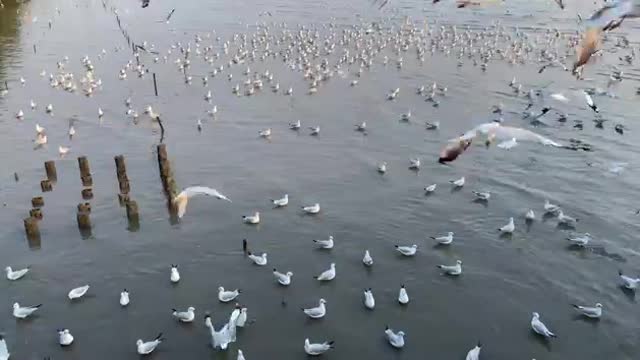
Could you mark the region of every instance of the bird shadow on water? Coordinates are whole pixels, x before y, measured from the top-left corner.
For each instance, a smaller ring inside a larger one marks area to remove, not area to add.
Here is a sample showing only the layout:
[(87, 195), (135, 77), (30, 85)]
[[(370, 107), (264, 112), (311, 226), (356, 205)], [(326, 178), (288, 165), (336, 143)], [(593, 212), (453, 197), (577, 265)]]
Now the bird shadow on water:
[(477, 198), (471, 201), (471, 202), (475, 204), (479, 204), (483, 206), (485, 209), (488, 208), (489, 203), (488, 202), (488, 201), (481, 199)]
[(536, 342), (540, 344), (546, 348), (548, 352), (552, 351), (551, 341), (548, 339), (539, 335), (532, 331), (529, 332), (529, 337), (531, 340)]
[(462, 187), (458, 186), (453, 186), (452, 188), (451, 186), (450, 193), (453, 193), (451, 194), (459, 192), (462, 190)]
[(513, 233), (511, 233), (501, 232), (499, 236), (500, 239), (505, 240), (512, 240), (513, 238)]
[(534, 222), (533, 220), (528, 219), (525, 222), (525, 226), (527, 234), (528, 233), (530, 232)]
[(599, 326), (600, 320), (601, 319), (595, 318), (591, 318), (584, 316), (576, 314), (571, 317), (572, 321), (577, 321), (585, 323), (590, 325), (595, 328), (595, 327)]
[(618, 286), (620, 290), (630, 302), (635, 303), (636, 303), (636, 294), (634, 290), (632, 290), (620, 285), (621, 286)]

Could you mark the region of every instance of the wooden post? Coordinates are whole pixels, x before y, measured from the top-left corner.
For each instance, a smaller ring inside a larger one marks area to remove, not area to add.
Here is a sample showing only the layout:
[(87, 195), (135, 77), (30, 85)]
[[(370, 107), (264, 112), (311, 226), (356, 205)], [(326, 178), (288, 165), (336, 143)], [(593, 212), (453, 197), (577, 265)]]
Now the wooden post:
[(42, 192), (47, 192), (52, 191), (52, 186), (51, 181), (47, 179), (48, 180), (42, 180), (41, 183), (41, 188)]
[(44, 164), (47, 177), (50, 181), (55, 182), (57, 179), (57, 172), (56, 168), (55, 163), (54, 161), (46, 161)]
[(32, 207), (37, 208), (43, 207), (44, 205), (44, 200), (42, 196), (36, 196), (38, 197), (33, 197), (31, 203), (32, 203)]
[(129, 226), (127, 230), (136, 232), (139, 228), (139, 219), (138, 206), (136, 201), (134, 200), (129, 200), (126, 204), (126, 210), (128, 221)]
[(119, 194), (118, 197), (119, 202), (120, 206), (125, 206), (128, 201), (130, 201), (130, 198), (128, 194)]
[(154, 71), (153, 75), (154, 89), (155, 94), (156, 98), (158, 96), (157, 81), (156, 77), (156, 73)]
[(125, 160), (123, 155), (122, 155), (115, 156), (115, 159), (117, 174), (119, 178), (123, 173), (126, 177), (126, 169)]
[(130, 185), (128, 180), (124, 180), (120, 182), (119, 183), (120, 194), (129, 194), (130, 190)]
[(91, 211), (90, 204), (86, 203), (80, 203), (78, 206), (77, 219), (78, 227), (81, 231), (84, 230), (90, 230), (91, 228), (91, 221), (89, 216)]
[(30, 217), (34, 218), (38, 220), (42, 220), (43, 216), (42, 210), (39, 208), (34, 208), (30, 210)]
[(89, 187), (93, 186), (92, 176), (90, 174), (81, 177), (82, 185), (85, 187)]
[(77, 211), (80, 212), (84, 212), (91, 213), (91, 204), (87, 202), (83, 203), (79, 203), (77, 207)]
[(82, 197), (84, 200), (88, 200), (93, 198), (93, 194), (92, 189), (93, 188), (90, 187), (86, 188), (81, 191)]
[(78, 161), (80, 172), (81, 177), (89, 175), (90, 176), (91, 174), (88, 160), (85, 155), (80, 157), (78, 157)]
[(173, 202), (173, 200), (176, 195), (176, 185), (172, 173), (170, 163), (169, 161), (165, 144), (159, 144), (157, 147), (157, 152), (159, 171), (166, 199), (167, 199), (167, 207), (169, 211), (170, 221), (173, 224), (178, 222), (177, 213), (177, 209)]
[(39, 228), (38, 226), (38, 222), (37, 218), (29, 217), (24, 219), (24, 225), (26, 234), (28, 238), (39, 238), (40, 234)]

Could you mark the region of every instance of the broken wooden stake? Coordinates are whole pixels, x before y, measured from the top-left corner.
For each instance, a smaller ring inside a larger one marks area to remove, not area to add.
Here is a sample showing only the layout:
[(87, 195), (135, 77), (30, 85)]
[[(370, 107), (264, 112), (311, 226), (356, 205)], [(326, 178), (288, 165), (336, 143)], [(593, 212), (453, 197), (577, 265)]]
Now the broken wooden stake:
[(24, 219), (24, 224), (25, 230), (27, 237), (31, 239), (34, 238), (38, 238), (40, 237), (40, 233), (38, 225), (38, 220), (33, 217), (29, 217)]
[(52, 185), (50, 180), (46, 179), (47, 180), (42, 180), (40, 184), (41, 184), (41, 188), (42, 192), (47, 192), (52, 191)]
[(88, 187), (89, 188), (86, 188), (81, 191), (82, 197), (84, 200), (88, 200), (93, 198), (93, 195), (92, 188)]
[(42, 220), (43, 216), (42, 210), (39, 208), (34, 208), (29, 211), (30, 217), (34, 218), (38, 220)]
[(31, 201), (32, 205), (32, 207), (37, 208), (43, 207), (44, 205), (44, 200), (42, 196), (36, 196), (38, 197), (33, 197)]
[(55, 182), (57, 179), (57, 172), (56, 168), (55, 163), (54, 161), (46, 161), (44, 164), (47, 177), (47, 179), (51, 181), (51, 182)]

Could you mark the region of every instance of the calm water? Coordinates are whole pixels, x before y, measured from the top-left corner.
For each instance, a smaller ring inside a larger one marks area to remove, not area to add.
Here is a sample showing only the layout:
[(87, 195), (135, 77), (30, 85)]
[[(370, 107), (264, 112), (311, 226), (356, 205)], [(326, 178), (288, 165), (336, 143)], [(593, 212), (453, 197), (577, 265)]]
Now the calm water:
[[(564, 106), (570, 120), (537, 131), (563, 142), (575, 137), (593, 145), (594, 152), (573, 152), (523, 144), (508, 152), (475, 148), (449, 167), (436, 164), (436, 156), (445, 141), (489, 118), (489, 106), (502, 101), (508, 110), (504, 118), (516, 126), (528, 126), (519, 116), (527, 101), (516, 97), (507, 85), (514, 75), (525, 89), (547, 85), (559, 90), (605, 85), (612, 65), (629, 50), (616, 50), (585, 71), (591, 81), (579, 82), (557, 68), (538, 75), (536, 65), (508, 65), (500, 61), (491, 62), (485, 74), (468, 61), (459, 69), (454, 56), (427, 53), (424, 65), (417, 62), (414, 47), (406, 53), (403, 70), (377, 61), (354, 88), (348, 87), (356, 68), (345, 78), (335, 76), (310, 97), (301, 72), (290, 70), (280, 59), (248, 64), (254, 72), (272, 71), (283, 89), (294, 87), (294, 97), (271, 93), (267, 86), (258, 96), (236, 98), (230, 87), (243, 81), (246, 64), (231, 68), (235, 80), (227, 81), (228, 69), (208, 82), (215, 99), (207, 105), (201, 78), (213, 69), (195, 56), (188, 73), (195, 79), (187, 86), (171, 55), (168, 63), (153, 64), (153, 55), (143, 54), (141, 61), (158, 74), (160, 97), (154, 97), (151, 76), (118, 80), (118, 72), (132, 57), (110, 8), (118, 7), (123, 26), (136, 42), (149, 41), (164, 55), (171, 44), (192, 42), (196, 33), (220, 52), (222, 42), (236, 33), (255, 33), (257, 22), (287, 23), (291, 30), (302, 24), (327, 34), (330, 21), (339, 29), (373, 20), (400, 27), (404, 18), (482, 28), (496, 21), (540, 34), (552, 27), (576, 31), (575, 12), (589, 13), (592, 7), (559, 11), (551, 1), (510, 1), (507, 6), (457, 12), (451, 4), (432, 8), (430, 1), (392, 1), (382, 12), (365, 1), (181, 1), (153, 0), (146, 10), (127, 0), (102, 4), (101, 1), (35, 1), (0, 11), (0, 80), (7, 80), (10, 91), (0, 102), (0, 227), (0, 266), (32, 266), (31, 274), (17, 282), (0, 281), (0, 325), (15, 359), (134, 359), (136, 338), (150, 339), (162, 330), (167, 339), (152, 357), (159, 359), (235, 359), (235, 349), (242, 348), (247, 359), (292, 359), (305, 357), (302, 347), (305, 336), (314, 341), (334, 338), (336, 346), (327, 359), (461, 359), (478, 340), (483, 341), (482, 359), (638, 359), (640, 331), (637, 299), (618, 288), (617, 269), (633, 274), (639, 271), (637, 197), (639, 191), (636, 130), (638, 73), (634, 66), (625, 66), (626, 80), (616, 88), (617, 98), (596, 97), (606, 120), (604, 131), (593, 127), (591, 111), (580, 102)], [(182, 222), (170, 223), (154, 154), (160, 129), (141, 113), (148, 104), (162, 114), (167, 130), (165, 141), (179, 187), (197, 184), (213, 186), (234, 200), (232, 205), (206, 198), (193, 199)], [(228, 318), (233, 306), (217, 302), (217, 286), (243, 289), (240, 299), (256, 322), (243, 330), (229, 352), (213, 351), (201, 319), (207, 309), (217, 321)], [(71, 146), (72, 153), (57, 162), (58, 180), (53, 192), (46, 193), (41, 243), (27, 242), (22, 225), (31, 197), (39, 195), (45, 160), (58, 159), (57, 145)], [(67, 69), (82, 77), (81, 57), (89, 55), (104, 86), (90, 98), (51, 88), (40, 71), (56, 72), (56, 62), (68, 55)], [(531, 207), (540, 217), (546, 197), (580, 220), (577, 230), (593, 234), (595, 251), (567, 248), (568, 231), (557, 227), (554, 218), (525, 225), (523, 215)], [(94, 179), (93, 235), (83, 240), (75, 224), (75, 208), (81, 198), (76, 156), (88, 155)], [(129, 232), (124, 208), (119, 207), (113, 155), (125, 154), (134, 199), (140, 204), (140, 230)], [(437, 109), (414, 93), (417, 87), (435, 82), (450, 89)], [(570, 303), (604, 304), (604, 318), (597, 323), (577, 318)], [(529, 325), (532, 310), (560, 337), (546, 344), (531, 333)], [(45, 304), (34, 319), (16, 322), (10, 307), (15, 302)], [(253, 266), (241, 253), (241, 239), (247, 238), (253, 250), (270, 254), (267, 268)], [(385, 324), (407, 333), (405, 350), (395, 352), (382, 337)], [(328, 315), (320, 321), (308, 321), (298, 308), (315, 304), (320, 297), (327, 299)], [(185, 327), (172, 319), (169, 309), (196, 306), (198, 321)], [(456, 279), (441, 276), (434, 265), (464, 260), (464, 275)], [(299, 119), (306, 126), (321, 125), (319, 138), (287, 130), (287, 123)], [(295, 273), (292, 287), (277, 287), (270, 271), (274, 267)], [(55, 328), (69, 327), (77, 340), (70, 349), (59, 348)], [(428, 237), (454, 230), (457, 240), (449, 248), (436, 248)], [(91, 283), (89, 297), (72, 304), (65, 297), (70, 288)], [(335, 261), (338, 277), (328, 284), (317, 284), (312, 278)], [(43, 149), (33, 150), (35, 122), (47, 128), (49, 143)], [(316, 250), (310, 240), (334, 235), (337, 246), (330, 252)], [(516, 218), (516, 233), (510, 238), (500, 238), (495, 230), (512, 216)], [(373, 287), (378, 307), (372, 312), (363, 309), (362, 288)], [(399, 258), (393, 244), (419, 244), (416, 258)], [(608, 41), (626, 32), (635, 48), (638, 23), (628, 22)], [(176, 287), (169, 283), (169, 264), (179, 263), (183, 280)], [(490, 190), (493, 195), (487, 206), (473, 202), (472, 190)], [(124, 101), (129, 95), (141, 117), (137, 125), (125, 113)], [(268, 199), (290, 194), (290, 206), (273, 211)], [(320, 216), (303, 216), (299, 207), (317, 202), (323, 207)], [(241, 216), (261, 210), (262, 225), (242, 225)], [(407, 308), (397, 305), (397, 292), (404, 283), (412, 300)], [(452, 192), (447, 181), (465, 175), (468, 183), (461, 191)], [(133, 303), (124, 310), (117, 301), (121, 289), (129, 289)], [(407, 170), (409, 157), (421, 156), (424, 167), (418, 172)], [(369, 272), (360, 263), (366, 248), (376, 260)], [(628, 162), (625, 171), (615, 176), (606, 170), (615, 162)], [(354, 123), (368, 121), (368, 136), (352, 130)], [(274, 128), (270, 142), (256, 137), (259, 129)], [(386, 92), (398, 86), (401, 90), (397, 101), (385, 101)], [(441, 121), (440, 131), (424, 131), (424, 121)], [(388, 161), (389, 172), (382, 177), (375, 171), (378, 161)], [(436, 182), (437, 192), (426, 198), (421, 188)], [(65, 134), (72, 118), (77, 134), (71, 142)], [(410, 124), (397, 121), (409, 108), (414, 113)], [(216, 121), (205, 115), (214, 103), (219, 107)], [(613, 132), (613, 123), (625, 124), (624, 137)], [(169, 25), (161, 21), (173, 7), (177, 7)], [(573, 120), (584, 120), (584, 131), (573, 129)], [(54, 116), (44, 114), (44, 105), (54, 104)], [(205, 120), (201, 134), (195, 129), (198, 117)], [(14, 118), (20, 108), (27, 114), (22, 122)], [(30, 98), (39, 103), (36, 112), (29, 109)], [(97, 117), (98, 106), (106, 112), (101, 122)], [(229, 62), (224, 55), (215, 65)]]

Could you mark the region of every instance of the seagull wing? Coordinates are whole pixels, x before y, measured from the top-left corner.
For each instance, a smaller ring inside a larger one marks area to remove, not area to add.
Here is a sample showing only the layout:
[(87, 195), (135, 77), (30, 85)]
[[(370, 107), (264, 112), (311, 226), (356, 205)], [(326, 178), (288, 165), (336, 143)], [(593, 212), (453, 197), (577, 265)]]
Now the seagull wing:
[(4, 338), (1, 334), (0, 337), (0, 360), (8, 360), (10, 355), (8, 351), (8, 350), (5, 339)]
[(189, 187), (183, 190), (184, 191), (180, 194), (184, 193), (188, 197), (192, 197), (196, 195), (204, 195), (213, 196), (219, 199), (225, 200), (231, 202), (231, 200), (224, 195), (219, 192), (215, 189), (203, 186), (192, 186), (194, 187)]
[(502, 139), (506, 140), (511, 139), (515, 139), (521, 141), (539, 142), (544, 145), (548, 145), (556, 147), (562, 147), (564, 146), (550, 139), (529, 130), (520, 128), (504, 126), (498, 126), (493, 129), (492, 134), (498, 139)]
[(453, 139), (450, 141), (471, 140), (481, 135), (486, 135), (493, 131), (496, 128), (500, 126), (498, 123), (492, 122), (490, 123), (483, 123), (468, 131), (458, 138)]

